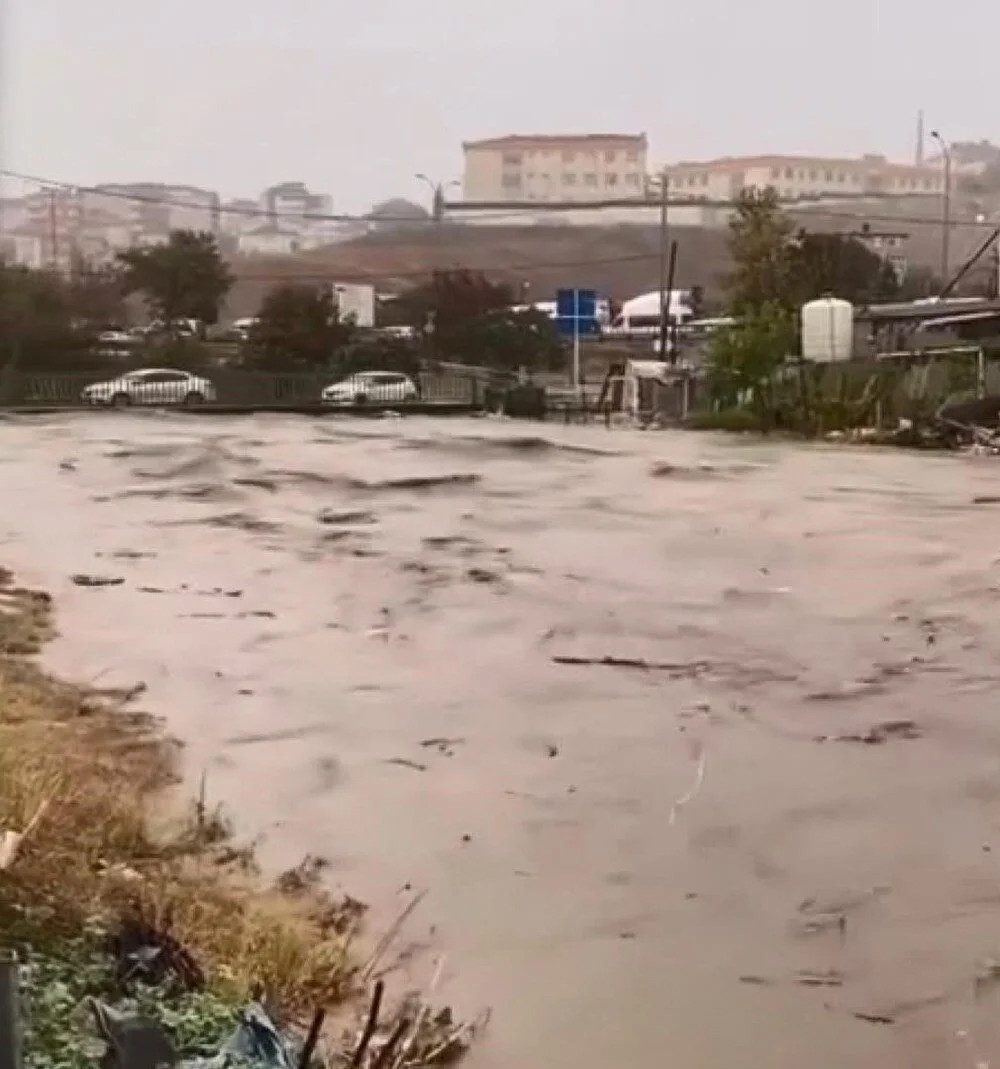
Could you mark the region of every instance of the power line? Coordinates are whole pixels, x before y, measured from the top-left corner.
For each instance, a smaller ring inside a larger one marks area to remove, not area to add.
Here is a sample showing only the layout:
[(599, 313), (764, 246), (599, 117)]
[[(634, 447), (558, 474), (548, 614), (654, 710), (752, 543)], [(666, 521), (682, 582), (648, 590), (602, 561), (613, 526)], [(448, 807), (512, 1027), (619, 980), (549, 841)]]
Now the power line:
[(286, 218), (307, 221), (346, 222), (403, 222), (410, 223), (433, 222), (430, 216), (425, 219), (408, 216), (359, 215), (344, 213), (293, 212), (272, 212), (264, 208), (253, 208), (220, 204), (211, 206), (194, 204), (186, 200), (131, 192), (121, 189), (79, 185), (49, 178), (4, 169), (0, 169), (0, 176), (34, 184), (47, 189), (55, 189), (121, 200), (129, 202), (188, 209), (201, 208), (209, 212), (240, 217), (278, 219)]
[[(568, 212), (602, 211), (610, 209), (659, 209), (660, 199), (611, 198), (596, 201), (526, 202), (450, 202), (443, 205), (444, 210), (488, 220), (517, 219), (527, 214), (551, 214), (555, 216)], [(992, 223), (974, 218), (968, 219), (881, 214), (859, 210), (843, 211), (816, 201), (857, 201), (857, 196), (829, 194), (815, 200), (779, 200), (779, 206), (787, 212), (820, 214), (838, 219), (933, 226), (968, 227), (992, 229)], [(423, 217), (338, 213), (302, 212), (271, 212), (267, 209), (218, 204), (205, 210), (227, 216), (329, 222), (400, 223), (434, 225), (439, 222), (430, 215)], [(185, 200), (93, 186), (85, 186), (0, 168), (0, 176), (31, 183), (41, 187), (159, 206), (188, 209), (200, 207)], [(737, 207), (738, 201), (692, 198), (670, 198), (670, 208), (692, 207), (724, 209)], [(894, 194), (870, 193), (864, 199), (889, 203), (897, 199)]]

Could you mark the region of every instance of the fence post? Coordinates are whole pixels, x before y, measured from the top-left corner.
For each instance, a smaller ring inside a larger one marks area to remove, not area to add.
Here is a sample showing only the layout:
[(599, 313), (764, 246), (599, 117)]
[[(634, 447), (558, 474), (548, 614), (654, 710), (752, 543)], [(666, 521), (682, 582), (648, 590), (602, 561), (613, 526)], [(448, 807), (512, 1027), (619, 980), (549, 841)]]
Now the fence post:
[(0, 1069), (21, 1069), (22, 1061), (19, 976), (19, 967), (16, 952), (0, 949)]

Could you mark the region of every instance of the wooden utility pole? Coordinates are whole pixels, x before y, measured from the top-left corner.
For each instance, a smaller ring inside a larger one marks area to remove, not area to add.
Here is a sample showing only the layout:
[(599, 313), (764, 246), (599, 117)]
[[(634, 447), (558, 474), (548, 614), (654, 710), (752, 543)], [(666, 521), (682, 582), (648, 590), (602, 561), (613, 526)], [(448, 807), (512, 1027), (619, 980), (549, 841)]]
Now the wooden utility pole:
[(58, 251), (57, 201), (57, 195), (55, 190), (51, 189), (48, 192), (48, 204), (50, 251), (50, 260), (52, 269), (57, 271), (59, 266)]
[(668, 293), (669, 249), (669, 225), (668, 214), (669, 192), (669, 178), (665, 170), (661, 172), (660, 195), (659, 275), (659, 323), (658, 354), (661, 361), (666, 361), (670, 294)]

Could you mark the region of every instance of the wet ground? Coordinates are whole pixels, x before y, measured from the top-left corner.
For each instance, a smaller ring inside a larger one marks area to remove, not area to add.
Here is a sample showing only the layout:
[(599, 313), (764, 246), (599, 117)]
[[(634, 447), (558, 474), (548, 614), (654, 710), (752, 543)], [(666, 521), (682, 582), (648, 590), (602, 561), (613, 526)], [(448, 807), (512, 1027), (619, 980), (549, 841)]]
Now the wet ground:
[[(57, 595), (63, 635), (50, 656), (57, 670), (108, 684), (147, 682), (146, 701), (185, 742), (192, 780), (201, 774), (276, 870), (310, 853), (329, 859), (331, 877), (391, 919), (410, 888), (430, 890), (409, 932), (428, 947), (409, 967), (425, 980), (438, 953), (448, 954), (441, 994), (467, 1013), (493, 1006), (492, 1034), (473, 1054), (473, 1069), (592, 1069), (628, 1065), (965, 1069), (1000, 1056), (1000, 1002), (989, 960), (1000, 951), (1000, 511), (996, 460), (746, 442), (715, 437), (491, 422), (110, 414), (9, 418), (0, 422), (0, 561)], [(117, 584), (78, 586), (74, 574)]]

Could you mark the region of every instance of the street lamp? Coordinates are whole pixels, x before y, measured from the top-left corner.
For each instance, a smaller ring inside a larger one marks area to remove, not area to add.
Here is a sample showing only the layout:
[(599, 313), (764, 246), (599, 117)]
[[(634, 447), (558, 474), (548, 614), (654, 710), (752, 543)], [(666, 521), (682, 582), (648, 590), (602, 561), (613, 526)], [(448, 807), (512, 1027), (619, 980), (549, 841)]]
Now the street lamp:
[(944, 163), (944, 185), (942, 201), (943, 214), (942, 223), (941, 254), (941, 286), (947, 285), (949, 273), (949, 248), (950, 236), (951, 168), (952, 164), (950, 151), (946, 142), (938, 131), (934, 130), (930, 134), (931, 139), (937, 142), (941, 147)]
[(456, 179), (445, 183), (435, 182), (425, 174), (419, 173), (414, 176), (430, 188), (432, 195), (432, 217), (436, 222), (440, 222), (443, 216), (444, 204), (444, 190), (460, 184)]

